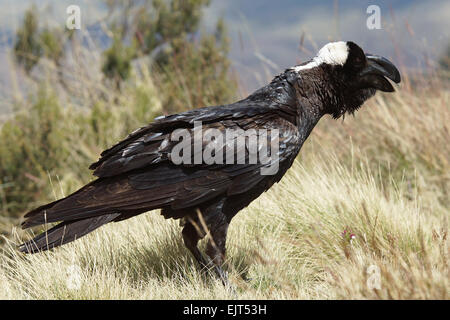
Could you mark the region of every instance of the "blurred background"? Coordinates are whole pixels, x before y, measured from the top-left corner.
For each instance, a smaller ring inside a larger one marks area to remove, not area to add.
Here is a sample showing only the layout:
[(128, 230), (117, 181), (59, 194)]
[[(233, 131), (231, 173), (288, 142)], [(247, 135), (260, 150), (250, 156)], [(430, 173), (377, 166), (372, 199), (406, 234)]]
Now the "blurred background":
[[(353, 40), (369, 52), (373, 51), (392, 59), (404, 68), (420, 70), (436, 63), (448, 54), (450, 22), (450, 3), (446, 1), (425, 2), (416, 0), (366, 1), (330, 0), (326, 1), (284, 0), (277, 2), (268, 0), (248, 1), (228, 0), (186, 1), (185, 14), (194, 15), (188, 18), (178, 15), (176, 7), (168, 5), (166, 15), (171, 15), (170, 20), (157, 22), (155, 16), (161, 5), (142, 0), (129, 1), (101, 0), (46, 0), (42, 1), (22, 0), (0, 0), (0, 52), (1, 68), (0, 84), (3, 97), (12, 87), (10, 72), (14, 69), (10, 53), (17, 41), (18, 31), (23, 25), (26, 13), (31, 10), (36, 21), (36, 34), (45, 30), (46, 41), (53, 41), (59, 48), (47, 47), (46, 51), (59, 50), (58, 54), (53, 52), (53, 60), (58, 59), (58, 63), (73, 64), (68, 58), (71, 54), (67, 42), (61, 43), (61, 39), (67, 17), (66, 8), (70, 5), (80, 6), (82, 28), (75, 33), (83, 48), (98, 56), (110, 47), (117, 36), (126, 47), (138, 52), (130, 52), (130, 60), (143, 55), (154, 55), (176, 37), (181, 37), (181, 33), (189, 34), (192, 38), (201, 39), (200, 33), (214, 34), (219, 21), (223, 20), (226, 31), (227, 48), (223, 51), (231, 63), (230, 68), (238, 77), (241, 82), (239, 88), (241, 93), (245, 94), (266, 83), (271, 77), (284, 69), (311, 57), (326, 42), (336, 40)], [(380, 10), (381, 29), (369, 29), (365, 24), (370, 15), (366, 9), (371, 5), (377, 5)], [(158, 33), (161, 37), (148, 47), (144, 47), (135, 36), (137, 31), (141, 34), (141, 40), (148, 46), (148, 37)], [(145, 10), (153, 11), (151, 20)], [(4, 114), (6, 108), (4, 104), (0, 112)], [(43, 54), (47, 59), (49, 54)]]
[[(279, 298), (289, 296), (295, 298), (448, 298), (448, 265), (445, 257), (450, 203), (450, 121), (449, 60), (450, 1), (389, 0), (352, 1), (342, 0), (246, 0), (0, 0), (0, 248), (9, 241), (19, 242), (29, 236), (19, 229), (21, 218), (26, 211), (75, 191), (93, 178), (87, 166), (97, 160), (101, 151), (158, 116), (204, 106), (230, 103), (246, 96), (288, 68), (310, 59), (328, 41), (353, 40), (366, 51), (389, 58), (402, 72), (402, 81), (395, 94), (379, 93), (352, 117), (337, 121), (324, 117), (303, 147), (299, 157), (302, 167), (290, 170), (289, 176), (298, 178), (284, 183), (279, 191), (271, 191), (260, 201), (271, 205), (251, 206), (251, 215), (241, 214), (234, 223), (236, 232), (275, 247), (270, 253), (260, 252), (261, 244), (250, 239), (246, 243), (269, 260), (278, 261), (277, 272), (289, 285), (288, 290), (274, 278), (270, 263), (250, 277), (264, 279), (261, 292), (246, 297)], [(52, 279), (40, 286), (41, 276), (49, 271), (32, 264), (25, 271), (22, 258), (13, 249), (0, 258), (5, 263), (3, 287), (23, 283), (23, 289), (35, 283), (26, 296), (20, 284), (7, 297), (66, 297), (63, 291), (42, 290)], [(365, 291), (365, 262), (381, 265), (386, 261), (384, 291)], [(359, 260), (351, 260), (353, 248), (339, 236), (349, 225), (357, 238)], [(141, 258), (134, 267), (136, 279), (154, 276), (147, 258)], [(66, 22), (73, 22), (73, 11), (66, 13), (70, 4), (80, 7), (80, 29), (67, 29)], [(249, 261), (247, 266), (236, 260), (235, 267), (247, 270), (258, 263), (252, 251), (239, 253)], [(269, 225), (275, 220), (279, 234), (258, 234), (263, 220)], [(206, 289), (188, 293), (202, 297), (225, 297), (224, 293), (213, 295)], [(142, 220), (152, 233), (153, 215)], [(103, 298), (104, 294), (91, 290), (85, 296)], [(377, 7), (379, 25), (370, 29), (378, 20), (369, 6)], [(171, 224), (165, 232), (175, 235), (177, 226)], [(174, 263), (159, 255), (152, 261), (158, 270), (160, 258)], [(118, 296), (128, 298), (127, 291), (118, 287)], [(111, 260), (105, 248), (105, 267)], [(26, 272), (33, 281), (24, 282)], [(150, 291), (145, 289), (140, 292), (145, 297)], [(62, 256), (62, 264), (71, 262)], [(336, 273), (328, 277), (328, 268)], [(168, 297), (164, 288), (160, 297)]]

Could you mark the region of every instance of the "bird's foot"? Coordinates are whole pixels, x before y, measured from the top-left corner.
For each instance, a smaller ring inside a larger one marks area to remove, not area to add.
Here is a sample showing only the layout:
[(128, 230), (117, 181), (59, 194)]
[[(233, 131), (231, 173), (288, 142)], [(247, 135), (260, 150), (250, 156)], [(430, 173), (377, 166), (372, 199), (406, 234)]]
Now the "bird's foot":
[(211, 271), (217, 279), (221, 280), (222, 284), (227, 288), (229, 289), (235, 294), (236, 292), (234, 288), (231, 284), (229, 280), (228, 272), (224, 271), (222, 267), (217, 265), (213, 263), (214, 262), (210, 260), (208, 264), (201, 263), (201, 267), (202, 272), (210, 274), (211, 274)]
[(229, 280), (228, 272), (224, 271), (221, 267), (217, 266), (215, 268), (215, 272), (217, 276), (221, 281), (225, 288), (230, 292), (233, 297), (237, 298), (237, 292), (235, 288), (231, 283)]
[(254, 279), (250, 277), (249, 276), (248, 278), (246, 274), (241, 274), (241, 279), (245, 282), (250, 282)]

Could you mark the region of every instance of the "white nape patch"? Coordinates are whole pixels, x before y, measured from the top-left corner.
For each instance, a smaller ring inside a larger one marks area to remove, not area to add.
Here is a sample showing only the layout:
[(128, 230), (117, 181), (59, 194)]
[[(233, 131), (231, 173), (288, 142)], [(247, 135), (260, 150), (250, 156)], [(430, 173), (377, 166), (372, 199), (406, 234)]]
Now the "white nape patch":
[(347, 59), (348, 55), (348, 47), (345, 41), (340, 41), (338, 42), (333, 42), (327, 44), (319, 50), (318, 54), (314, 57), (312, 61), (304, 65), (294, 67), (290, 68), (297, 72), (304, 70), (310, 69), (318, 66), (324, 63), (331, 65), (344, 65)]

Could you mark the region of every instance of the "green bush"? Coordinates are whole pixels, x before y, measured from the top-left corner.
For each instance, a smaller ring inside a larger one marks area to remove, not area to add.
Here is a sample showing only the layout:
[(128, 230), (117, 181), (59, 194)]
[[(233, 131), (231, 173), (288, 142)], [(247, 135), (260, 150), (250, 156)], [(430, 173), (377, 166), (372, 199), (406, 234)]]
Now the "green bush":
[(17, 38), (14, 47), (14, 52), (17, 62), (24, 67), (25, 71), (29, 73), (38, 61), (42, 53), (42, 49), (39, 42), (38, 27), (38, 20), (36, 14), (35, 15), (36, 8), (33, 6), (25, 12), (24, 20), (22, 25), (17, 31)]
[(101, 150), (109, 146), (136, 128), (151, 121), (156, 114), (156, 109), (151, 96), (141, 88), (134, 88), (130, 94), (134, 95), (127, 107), (122, 107), (118, 105), (111, 105), (105, 102), (98, 102), (86, 110), (81, 110), (71, 107), (62, 108), (54, 92), (48, 88), (41, 88), (33, 100), (33, 104), (29, 108), (24, 107), (11, 119), (4, 123), (0, 130), (0, 183), (4, 195), (3, 200), (3, 215), (14, 216), (42, 202), (49, 201), (73, 191), (91, 178), (88, 165), (95, 160)]
[(68, 157), (68, 153), (60, 143), (66, 139), (65, 121), (64, 115), (55, 97), (49, 96), (41, 89), (30, 108), (18, 112), (13, 119), (6, 122), (2, 127), (0, 133), (0, 180), (2, 184), (8, 183), (7, 187), (3, 187), (3, 193), (6, 194), (4, 208), (8, 213), (13, 214), (22, 209), (25, 204), (41, 197), (48, 184), (46, 179), (47, 173), (51, 173), (58, 168), (59, 163)]

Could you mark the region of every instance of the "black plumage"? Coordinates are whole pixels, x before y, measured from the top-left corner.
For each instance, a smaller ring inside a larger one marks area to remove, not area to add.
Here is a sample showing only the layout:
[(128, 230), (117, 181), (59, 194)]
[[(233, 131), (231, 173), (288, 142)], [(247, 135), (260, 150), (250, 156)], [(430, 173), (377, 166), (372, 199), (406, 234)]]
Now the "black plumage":
[[(101, 158), (90, 166), (98, 178), (65, 198), (40, 207), (26, 214), (23, 228), (49, 223), (60, 222), (50, 230), (23, 244), (19, 249), (24, 252), (32, 253), (52, 248), (79, 238), (106, 223), (113, 221), (120, 221), (150, 210), (159, 209), (165, 218), (183, 219), (183, 241), (200, 263), (205, 266), (210, 262), (197, 249), (197, 242), (205, 236), (205, 231), (198, 227), (205, 223), (211, 235), (206, 252), (214, 263), (217, 273), (223, 277), (221, 267), (225, 252), (225, 243), (228, 226), (234, 215), (281, 179), (293, 162), (311, 131), (323, 115), (330, 114), (337, 118), (347, 112), (353, 112), (377, 90), (393, 91), (391, 84), (384, 77), (399, 83), (400, 77), (396, 68), (384, 58), (365, 54), (358, 46), (351, 42), (326, 45), (314, 59), (307, 63), (287, 70), (273, 79), (271, 83), (255, 92), (245, 99), (229, 105), (202, 108), (178, 114), (158, 118), (152, 123), (135, 131), (122, 141), (101, 153)], [(261, 163), (236, 163), (237, 158), (249, 160), (249, 146), (239, 153), (235, 151), (235, 164), (174, 164), (171, 158), (171, 151), (178, 142), (171, 139), (175, 130), (184, 128), (193, 136), (193, 125), (200, 120), (204, 129), (213, 128), (225, 133), (227, 129), (257, 130), (256, 135), (262, 129), (279, 129), (278, 171), (273, 175), (261, 175), (261, 168), (269, 165)]]

